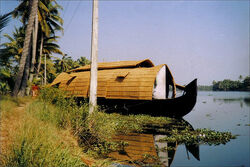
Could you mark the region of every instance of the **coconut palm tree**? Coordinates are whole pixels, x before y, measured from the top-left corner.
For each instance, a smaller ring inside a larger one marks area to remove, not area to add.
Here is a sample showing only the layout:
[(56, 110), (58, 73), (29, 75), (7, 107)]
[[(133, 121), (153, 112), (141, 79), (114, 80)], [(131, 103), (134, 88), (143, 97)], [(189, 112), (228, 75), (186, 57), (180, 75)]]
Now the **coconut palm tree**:
[[(3, 53), (6, 51), (1, 49), (0, 50), (0, 56), (1, 54), (0, 61), (0, 94), (5, 94), (9, 91), (10, 91), (9, 85), (8, 81), (9, 82), (11, 83), (9, 79), (11, 78), (11, 75), (9, 70), (7, 69), (9, 68), (3, 68), (3, 64), (6, 64), (6, 60), (4, 61), (2, 61)], [(0, 33), (1, 33), (3, 29), (7, 24), (10, 18), (9, 15), (11, 14), (6, 14), (4, 15), (0, 15)]]
[[(35, 70), (36, 57), (38, 61), (38, 65), (36, 69), (41, 66), (41, 58), (43, 51), (44, 39), (55, 35), (55, 31), (59, 30), (63, 30), (62, 26), (61, 26), (63, 22), (60, 16), (58, 9), (62, 9), (56, 2), (55, 0), (39, 0), (38, 7), (36, 14), (36, 18), (34, 21), (36, 26), (33, 27), (33, 41), (32, 48), (33, 50), (32, 55), (32, 59), (30, 67), (30, 72), (31, 72), (29, 80), (31, 83), (33, 79), (34, 68)], [(21, 17), (21, 21), (25, 24), (27, 23), (27, 18), (29, 11), (29, 7), (32, 1), (33, 0), (23, 0), (18, 7), (14, 10), (13, 15), (15, 17)], [(39, 31), (40, 43), (40, 52), (38, 56), (36, 56), (37, 51), (35, 50), (38, 50), (36, 46), (37, 42), (37, 34)], [(27, 75), (29, 72), (25, 67)], [(39, 72), (39, 70), (37, 70), (37, 75)], [(30, 62), (27, 63), (30, 64)]]
[(81, 58), (77, 59), (78, 64), (81, 66), (89, 65), (90, 64), (90, 60), (89, 60), (85, 57), (79, 57)]
[[(19, 27), (21, 28), (15, 28), (15, 31), (14, 31), (12, 36), (8, 35), (9, 34), (4, 34), (4, 37), (8, 39), (8, 42), (4, 43), (1, 45), (2, 47), (0, 50), (0, 73), (3, 72), (5, 73), (1, 74), (0, 75), (0, 81), (8, 84), (8, 86), (12, 91), (14, 84), (13, 86), (14, 81), (14, 77), (18, 71), (19, 61), (22, 54), (23, 46), (25, 35), (25, 28), (23, 27)], [(5, 74), (9, 73), (8, 74), (8, 75)]]
[(20, 60), (19, 69), (19, 71), (17, 75), (13, 92), (13, 96), (18, 96), (16, 95), (24, 96), (26, 86), (27, 86), (28, 75), (29, 73), (30, 60), (30, 56), (31, 38), (32, 31), (34, 24), (34, 22), (38, 7), (38, 0), (32, 0), (32, 4), (31, 2), (30, 5), (31, 12), (30, 12), (27, 26), (23, 49), (22, 56)]
[(55, 72), (59, 73), (67, 71), (70, 69), (71, 69), (71, 65), (74, 64), (71, 62), (73, 62), (72, 58), (66, 54), (63, 54), (62, 58), (61, 59), (57, 58), (54, 62), (55, 62), (55, 66), (57, 71)]
[[(5, 26), (7, 26), (7, 22), (8, 23), (10, 18), (9, 14), (4, 14), (6, 15), (0, 15), (0, 35), (2, 31)], [(6, 59), (3, 59), (7, 57), (2, 58), (4, 57), (2, 56), (5, 51), (6, 50), (1, 49), (1, 47), (4, 45), (0, 45), (0, 55), (1, 55), (0, 60), (0, 64), (2, 67), (2, 63), (3, 63), (7, 61), (1, 61), (4, 60)], [(1, 35), (0, 37), (1, 39)]]
[(9, 68), (11, 68), (11, 64), (16, 63), (17, 66), (19, 63), (19, 61), (22, 54), (24, 41), (25, 35), (25, 27), (18, 27), (20, 28), (15, 28), (15, 31), (14, 31), (12, 36), (8, 35), (9, 34), (4, 34), (4, 37), (8, 39), (9, 41), (10, 42), (6, 42), (1, 45), (2, 47), (1, 52), (0, 50), (1, 55), (0, 60), (0, 64), (1, 66), (5, 66)]
[(59, 37), (55, 36), (56, 37), (45, 38), (44, 41), (43, 48), (42, 52), (43, 58), (46, 56), (46, 60), (47, 60), (45, 63), (45, 59), (43, 59), (42, 58), (39, 64), (38, 63), (38, 67), (37, 71), (39, 71), (36, 78), (38, 78), (39, 75), (41, 78), (42, 74), (41, 73), (45, 72), (44, 68), (47, 64), (48, 67), (46, 71), (49, 75), (50, 73), (52, 77), (56, 75), (56, 70), (54, 70), (54, 67), (52, 68), (53, 65), (51, 65), (51, 63), (53, 64), (51, 59), (52, 55), (52, 54), (56, 53), (57, 54), (63, 55), (62, 51), (60, 49), (59, 45), (56, 44), (57, 40)]
[(44, 21), (40, 21), (41, 35), (40, 50), (39, 58), (36, 75), (37, 77), (40, 71), (42, 56), (43, 52), (43, 48), (44, 42), (43, 42), (45, 38), (49, 38), (51, 36), (55, 36), (55, 31), (63, 31), (62, 24), (63, 24), (63, 20), (60, 17), (60, 15), (58, 9), (63, 9), (57, 4), (47, 3), (47, 7), (49, 14), (48, 14), (44, 12), (40, 12), (39, 15), (40, 20), (46, 20)]
[[(63, 30), (62, 26), (63, 22), (62, 18), (60, 16), (59, 9), (63, 9), (62, 8), (61, 6), (57, 4), (55, 0), (39, 0), (37, 15), (37, 19), (39, 24), (37, 28), (39, 28), (39, 35), (41, 40), (40, 45), (40, 50), (44, 50), (42, 49), (43, 45), (43, 42), (44, 38), (48, 38), (49, 37), (54, 36), (56, 31), (63, 31)], [(25, 0), (14, 10), (13, 15), (15, 17), (21, 17), (21, 21), (22, 21), (24, 25), (27, 21), (27, 15), (28, 11), (27, 11), (29, 4), (30, 0)]]

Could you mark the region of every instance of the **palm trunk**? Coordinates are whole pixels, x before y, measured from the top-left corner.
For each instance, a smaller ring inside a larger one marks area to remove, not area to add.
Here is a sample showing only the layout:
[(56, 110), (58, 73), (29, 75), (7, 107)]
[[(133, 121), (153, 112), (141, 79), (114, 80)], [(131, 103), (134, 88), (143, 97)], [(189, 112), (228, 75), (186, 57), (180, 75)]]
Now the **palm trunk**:
[[(32, 83), (34, 75), (34, 72), (36, 60), (37, 42), (38, 26), (38, 16), (36, 13), (35, 24), (35, 25), (33, 29), (33, 39), (32, 44), (33, 42), (32, 47), (32, 59), (30, 69), (29, 83)], [(27, 89), (27, 90), (26, 94), (29, 95), (30, 91), (30, 89), (31, 85), (29, 85)]]
[(47, 70), (46, 67), (46, 57), (47, 55), (45, 53), (44, 58), (44, 84), (45, 86), (47, 81), (46, 80), (47, 76), (46, 71)]
[[(38, 4), (38, 0), (32, 0), (31, 13), (30, 13), (27, 27), (25, 37), (23, 51), (19, 66), (19, 70), (16, 79), (14, 89), (12, 94), (13, 96), (17, 96), (20, 89), (26, 89), (23, 87), (26, 87), (27, 83), (22, 83), (26, 80), (24, 78), (23, 80), (24, 73), (24, 69), (26, 66), (27, 58), (29, 57), (31, 42), (30, 44), (31, 39), (32, 29), (34, 25), (34, 20), (37, 13)], [(25, 74), (28, 75), (30, 74)]]
[(43, 33), (41, 33), (41, 39), (40, 48), (39, 57), (39, 61), (36, 74), (36, 79), (38, 76), (40, 71), (42, 58), (43, 42), (44, 40)]
[(28, 80), (29, 76), (30, 69), (31, 57), (31, 53), (29, 53), (26, 60), (24, 73), (23, 75), (20, 89), (18, 93), (18, 96), (25, 96), (25, 93), (27, 93), (26, 90)]

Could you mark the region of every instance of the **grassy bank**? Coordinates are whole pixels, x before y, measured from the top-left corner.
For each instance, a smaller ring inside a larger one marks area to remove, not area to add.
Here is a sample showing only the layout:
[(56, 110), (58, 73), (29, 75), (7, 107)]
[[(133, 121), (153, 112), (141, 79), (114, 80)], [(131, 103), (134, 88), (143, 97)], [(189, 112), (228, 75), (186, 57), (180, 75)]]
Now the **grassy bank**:
[(49, 89), (44, 89), (41, 93), (39, 100), (30, 105), (29, 111), (35, 116), (39, 119), (54, 125), (58, 128), (63, 129), (67, 128), (71, 130), (75, 137), (77, 137), (79, 145), (82, 147), (83, 151), (96, 158), (107, 158), (108, 153), (120, 149), (124, 143), (122, 142), (113, 142), (112, 137), (118, 134), (127, 134), (133, 132), (142, 132), (145, 125), (160, 124), (168, 124), (172, 121), (170, 118), (156, 117), (152, 117), (144, 115), (138, 115), (136, 116), (132, 115), (126, 116), (118, 114), (107, 114), (102, 111), (98, 109), (91, 115), (88, 115), (88, 107), (87, 103), (83, 103), (77, 104), (74, 97), (69, 97), (63, 92), (57, 89), (53, 88), (47, 88)]
[(23, 110), (21, 119), (18, 123), (18, 128), (10, 132), (13, 139), (10, 147), (6, 153), (1, 156), (1, 166), (67, 166), (86, 166), (81, 159), (86, 156), (95, 158), (96, 166), (108, 166), (112, 161), (106, 159), (109, 153), (123, 148), (125, 142), (113, 142), (111, 137), (117, 134), (126, 134), (132, 132), (142, 132), (144, 124), (155, 124), (158, 122), (162, 122), (169, 123), (170, 120), (163, 118), (154, 118), (147, 116), (122, 116), (118, 114), (107, 114), (101, 111), (96, 112), (89, 116), (88, 113), (88, 105), (83, 103), (77, 104), (74, 97), (66, 98), (65, 93), (57, 89), (49, 88), (41, 91), (39, 98), (35, 100), (27, 98), (19, 99), (5, 96), (4, 98), (1, 98), (1, 119), (17, 119), (15, 118), (11, 118), (17, 114), (16, 108), (21, 105), (28, 105)]
[[(76, 145), (74, 145), (74, 139), (71, 139), (71, 135), (68, 133), (69, 139), (65, 142), (65, 134), (67, 134), (67, 130), (63, 130), (59, 129), (52, 124), (49, 124), (36, 117), (32, 111), (28, 112), (30, 107), (19, 110), (18, 106), (22, 106), (30, 101), (31, 106), (35, 104), (28, 98), (24, 99), (20, 99), (8, 97), (2, 97), (0, 102), (1, 106), (1, 127), (8, 128), (8, 133), (5, 137), (1, 132), (1, 138), (8, 138), (7, 140), (11, 142), (5, 152), (1, 152), (1, 162), (0, 166), (7, 167), (17, 167), (24, 166), (22, 167), (55, 166), (86, 166), (81, 160), (80, 156), (81, 152), (80, 148)], [(8, 121), (17, 121), (9, 125), (12, 123)], [(7, 145), (0, 145), (3, 147), (7, 147)], [(6, 129), (1, 129), (2, 132)]]
[[(231, 139), (236, 137), (229, 133), (217, 132), (212, 130), (200, 129), (195, 131), (191, 128), (187, 127), (185, 121), (173, 119), (165, 117), (152, 117), (144, 115), (130, 115), (126, 116), (118, 114), (107, 114), (97, 109), (92, 115), (88, 115), (88, 107), (87, 103), (77, 103), (75, 98), (67, 96), (65, 93), (55, 88), (46, 88), (40, 91), (39, 97), (35, 100), (24, 98), (20, 99), (8, 97), (1, 98), (1, 123), (4, 121), (8, 128), (8, 122), (15, 120), (19, 120), (15, 126), (14, 130), (10, 131), (11, 144), (6, 153), (1, 155), (1, 166), (7, 167), (24, 166), (22, 167), (45, 166), (86, 166), (90, 164), (93, 166), (107, 166), (113, 162), (108, 157), (109, 153), (115, 151), (122, 151), (127, 144), (123, 141), (114, 142), (112, 138), (117, 135), (124, 135), (136, 132), (137, 133), (162, 133), (169, 136), (160, 140), (162, 141), (183, 143), (208, 144), (226, 144)], [(90, 158), (94, 161), (89, 163), (85, 160)], [(26, 108), (18, 108), (26, 103)], [(14, 117), (19, 115), (18, 119)]]

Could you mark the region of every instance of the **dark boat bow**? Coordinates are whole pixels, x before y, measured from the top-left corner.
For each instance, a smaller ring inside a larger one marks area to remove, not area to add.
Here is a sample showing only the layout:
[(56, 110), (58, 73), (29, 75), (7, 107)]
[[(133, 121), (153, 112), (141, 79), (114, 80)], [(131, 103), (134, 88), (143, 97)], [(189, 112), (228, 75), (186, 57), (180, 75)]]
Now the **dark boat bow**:
[(110, 99), (101, 99), (103, 98), (98, 99), (98, 104), (102, 106), (105, 106), (106, 111), (110, 113), (113, 112), (118, 112), (124, 114), (148, 114), (154, 116), (165, 116), (179, 118), (184, 116), (190, 112), (193, 108), (195, 105), (197, 97), (197, 79), (194, 79), (194, 80), (184, 87), (184, 91), (182, 96), (175, 98), (169, 99), (165, 99), (143, 100), (132, 100)]

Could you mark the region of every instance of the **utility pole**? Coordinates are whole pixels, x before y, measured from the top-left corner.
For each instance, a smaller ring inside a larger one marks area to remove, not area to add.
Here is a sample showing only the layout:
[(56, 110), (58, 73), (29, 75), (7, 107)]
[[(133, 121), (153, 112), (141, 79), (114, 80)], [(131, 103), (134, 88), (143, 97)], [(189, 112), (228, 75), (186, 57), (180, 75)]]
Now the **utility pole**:
[(89, 106), (89, 114), (92, 114), (97, 104), (97, 70), (98, 66), (97, 62), (98, 50), (98, 0), (93, 0), (92, 19), (92, 30), (91, 49), (91, 63), (90, 82), (90, 87)]

